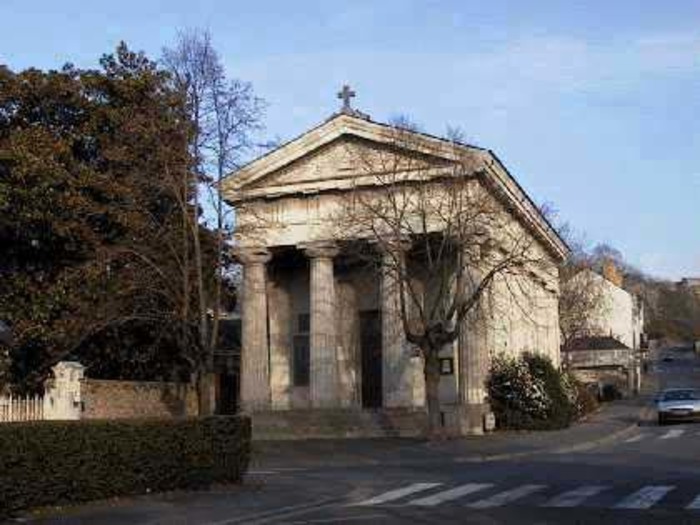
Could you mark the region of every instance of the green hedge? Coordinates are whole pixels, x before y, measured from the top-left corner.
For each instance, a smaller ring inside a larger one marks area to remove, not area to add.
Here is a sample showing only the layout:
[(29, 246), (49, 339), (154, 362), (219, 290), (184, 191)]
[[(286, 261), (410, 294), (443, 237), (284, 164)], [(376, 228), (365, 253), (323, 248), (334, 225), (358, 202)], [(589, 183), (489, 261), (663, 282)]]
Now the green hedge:
[(215, 483), (235, 483), (240, 481), (248, 466), (250, 455), (251, 424), (249, 419), (236, 417), (212, 417), (208, 418), (174, 420), (137, 420), (11, 423), (0, 425), (0, 516), (5, 516), (22, 509), (92, 500), (116, 496), (161, 491), (180, 488), (189, 489), (205, 488)]

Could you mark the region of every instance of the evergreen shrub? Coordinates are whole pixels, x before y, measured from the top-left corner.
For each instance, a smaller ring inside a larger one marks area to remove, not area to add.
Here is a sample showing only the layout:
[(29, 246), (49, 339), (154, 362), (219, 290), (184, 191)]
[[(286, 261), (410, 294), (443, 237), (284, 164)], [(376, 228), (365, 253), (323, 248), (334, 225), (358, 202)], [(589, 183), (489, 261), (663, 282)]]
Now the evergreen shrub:
[(249, 464), (251, 431), (250, 419), (240, 417), (210, 417), (178, 420), (46, 421), (0, 424), (0, 517), (6, 517), (20, 510), (53, 505), (66, 504), (125, 495), (180, 489), (201, 489), (216, 483), (239, 483)]
[(496, 418), (496, 426), (500, 429), (542, 430), (567, 428), (572, 422), (597, 406), (593, 405), (580, 384), (572, 377), (556, 368), (548, 357), (533, 353), (525, 353), (517, 358), (500, 355), (493, 359), (487, 386), (489, 401)]

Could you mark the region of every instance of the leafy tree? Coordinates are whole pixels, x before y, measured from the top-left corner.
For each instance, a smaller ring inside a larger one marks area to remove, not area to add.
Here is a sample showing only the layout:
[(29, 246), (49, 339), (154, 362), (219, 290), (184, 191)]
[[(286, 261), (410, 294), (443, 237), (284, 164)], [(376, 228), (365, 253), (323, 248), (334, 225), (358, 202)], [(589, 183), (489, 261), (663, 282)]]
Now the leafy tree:
[[(188, 144), (191, 131), (181, 94), (170, 87), (168, 75), (142, 54), (132, 52), (122, 43), (114, 54), (102, 57), (100, 70), (79, 70), (69, 65), (58, 71), (44, 72), (32, 69), (17, 73), (0, 67), (0, 240), (4, 248), (0, 256), (0, 318), (12, 325), (14, 337), (10, 349), (15, 380), (27, 387), (38, 384), (56, 361), (70, 357), (82, 360), (95, 374), (113, 377), (149, 377), (167, 375), (175, 368), (192, 369), (185, 357), (191, 344), (191, 319), (183, 314), (192, 297), (177, 285), (191, 270), (181, 263), (181, 249), (192, 241), (183, 216), (194, 190)], [(205, 251), (214, 257), (210, 246)]]

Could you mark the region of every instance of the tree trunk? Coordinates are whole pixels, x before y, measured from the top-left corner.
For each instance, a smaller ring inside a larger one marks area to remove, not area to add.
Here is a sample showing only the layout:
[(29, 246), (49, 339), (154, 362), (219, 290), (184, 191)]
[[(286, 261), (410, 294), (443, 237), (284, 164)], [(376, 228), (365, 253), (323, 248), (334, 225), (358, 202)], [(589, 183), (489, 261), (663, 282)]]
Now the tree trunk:
[(210, 386), (211, 374), (207, 372), (206, 368), (201, 366), (195, 373), (195, 387), (197, 399), (198, 416), (200, 417), (213, 415), (214, 411), (214, 407), (211, 405), (210, 394), (210, 389), (212, 385)]
[(425, 387), (426, 397), (426, 404), (428, 412), (428, 435), (429, 439), (438, 439), (442, 436), (443, 432), (440, 407), (439, 392), (440, 373), (439, 366), (439, 359), (436, 351), (432, 350), (424, 351), (425, 359), (425, 365), (424, 372), (426, 388)]

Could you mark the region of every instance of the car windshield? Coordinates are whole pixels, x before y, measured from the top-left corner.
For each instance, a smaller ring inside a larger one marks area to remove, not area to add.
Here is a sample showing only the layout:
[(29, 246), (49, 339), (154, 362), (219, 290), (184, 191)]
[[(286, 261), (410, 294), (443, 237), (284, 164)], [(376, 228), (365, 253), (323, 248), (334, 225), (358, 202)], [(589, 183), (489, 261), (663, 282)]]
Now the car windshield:
[(698, 393), (693, 390), (680, 390), (663, 393), (663, 401), (688, 400), (693, 400), (698, 399)]

